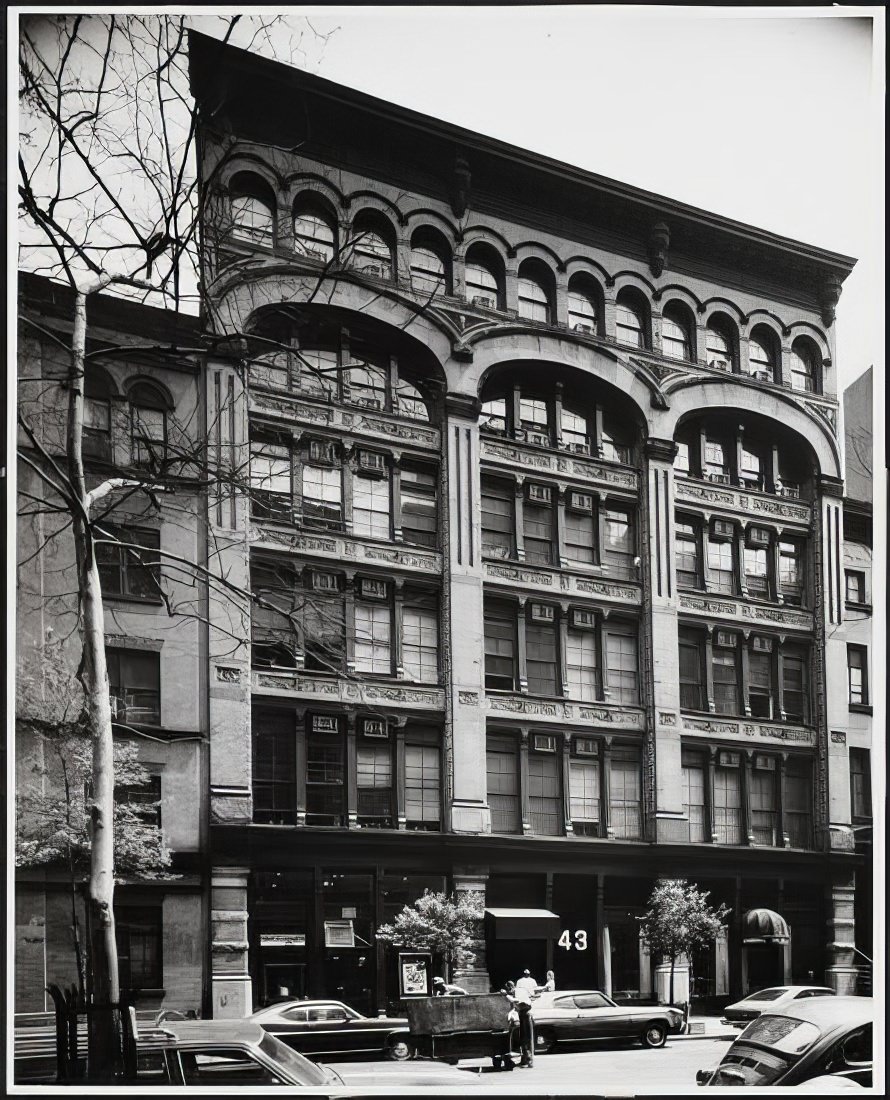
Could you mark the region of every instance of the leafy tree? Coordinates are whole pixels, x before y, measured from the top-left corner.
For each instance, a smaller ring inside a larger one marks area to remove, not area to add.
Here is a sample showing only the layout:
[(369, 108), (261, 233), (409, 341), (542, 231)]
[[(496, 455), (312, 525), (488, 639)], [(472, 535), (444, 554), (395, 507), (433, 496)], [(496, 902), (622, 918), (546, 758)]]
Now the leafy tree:
[(643, 938), (651, 954), (669, 958), (671, 966), (668, 1001), (672, 1003), (674, 998), (674, 977), (676, 960), (682, 954), (690, 956), (692, 952), (710, 943), (717, 937), (730, 910), (721, 903), (716, 909), (706, 904), (710, 892), (702, 892), (693, 884), (684, 879), (666, 879), (657, 882), (650, 896), (646, 913), (638, 918)]
[(453, 895), (427, 891), (412, 905), (406, 905), (391, 924), (381, 926), (377, 933), (378, 940), (415, 950), (428, 950), (442, 957), (446, 971), (446, 980), (450, 980), (454, 967), (471, 965), (475, 958), (472, 948), (480, 935), (480, 923), (483, 916), (483, 896), (475, 891), (459, 895), (456, 901)]

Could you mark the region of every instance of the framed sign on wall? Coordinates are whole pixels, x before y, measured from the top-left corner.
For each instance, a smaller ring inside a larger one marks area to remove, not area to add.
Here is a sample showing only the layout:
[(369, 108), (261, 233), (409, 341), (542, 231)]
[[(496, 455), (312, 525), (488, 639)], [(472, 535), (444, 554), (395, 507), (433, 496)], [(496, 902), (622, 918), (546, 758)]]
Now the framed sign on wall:
[(431, 979), (432, 957), (430, 952), (421, 952), (417, 953), (399, 953), (399, 988), (401, 997), (426, 996), (431, 995)]

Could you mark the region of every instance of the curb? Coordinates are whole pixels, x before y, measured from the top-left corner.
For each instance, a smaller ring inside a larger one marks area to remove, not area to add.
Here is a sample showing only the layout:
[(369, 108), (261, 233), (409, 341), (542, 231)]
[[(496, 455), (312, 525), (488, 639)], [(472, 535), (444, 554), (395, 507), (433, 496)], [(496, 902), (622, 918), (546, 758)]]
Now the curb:
[(669, 1041), (682, 1041), (680, 1042), (706, 1040), (710, 1039), (715, 1040), (733, 1040), (742, 1032), (733, 1030), (732, 1032), (726, 1031), (707, 1033), (673, 1035), (669, 1037)]

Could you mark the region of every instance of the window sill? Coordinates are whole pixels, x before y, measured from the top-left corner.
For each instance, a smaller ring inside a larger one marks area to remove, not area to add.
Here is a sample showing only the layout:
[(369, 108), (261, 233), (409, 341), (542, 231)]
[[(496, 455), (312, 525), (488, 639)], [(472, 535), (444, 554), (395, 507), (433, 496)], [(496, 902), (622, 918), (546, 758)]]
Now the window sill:
[(845, 610), (852, 611), (856, 611), (869, 614), (873, 614), (873, 606), (869, 603), (864, 603), (845, 601)]
[(851, 713), (857, 713), (871, 716), (873, 713), (873, 706), (870, 704), (865, 704), (849, 703), (848, 708)]
[(114, 593), (102, 592), (103, 602), (108, 602), (138, 605), (153, 607), (160, 607), (164, 606), (162, 598), (156, 597), (146, 597), (129, 594)]

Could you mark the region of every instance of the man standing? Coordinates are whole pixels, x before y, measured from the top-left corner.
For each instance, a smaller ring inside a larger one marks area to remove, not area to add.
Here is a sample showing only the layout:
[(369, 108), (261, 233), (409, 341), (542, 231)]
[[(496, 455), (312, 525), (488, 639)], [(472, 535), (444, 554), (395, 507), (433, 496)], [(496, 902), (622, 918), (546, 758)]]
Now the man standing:
[(520, 1066), (529, 1067), (533, 1066), (534, 1032), (531, 1011), (532, 998), (537, 994), (537, 982), (530, 976), (530, 971), (525, 969), (521, 978), (517, 981), (514, 996), (515, 1006), (519, 1016), (519, 1041), (521, 1056)]

